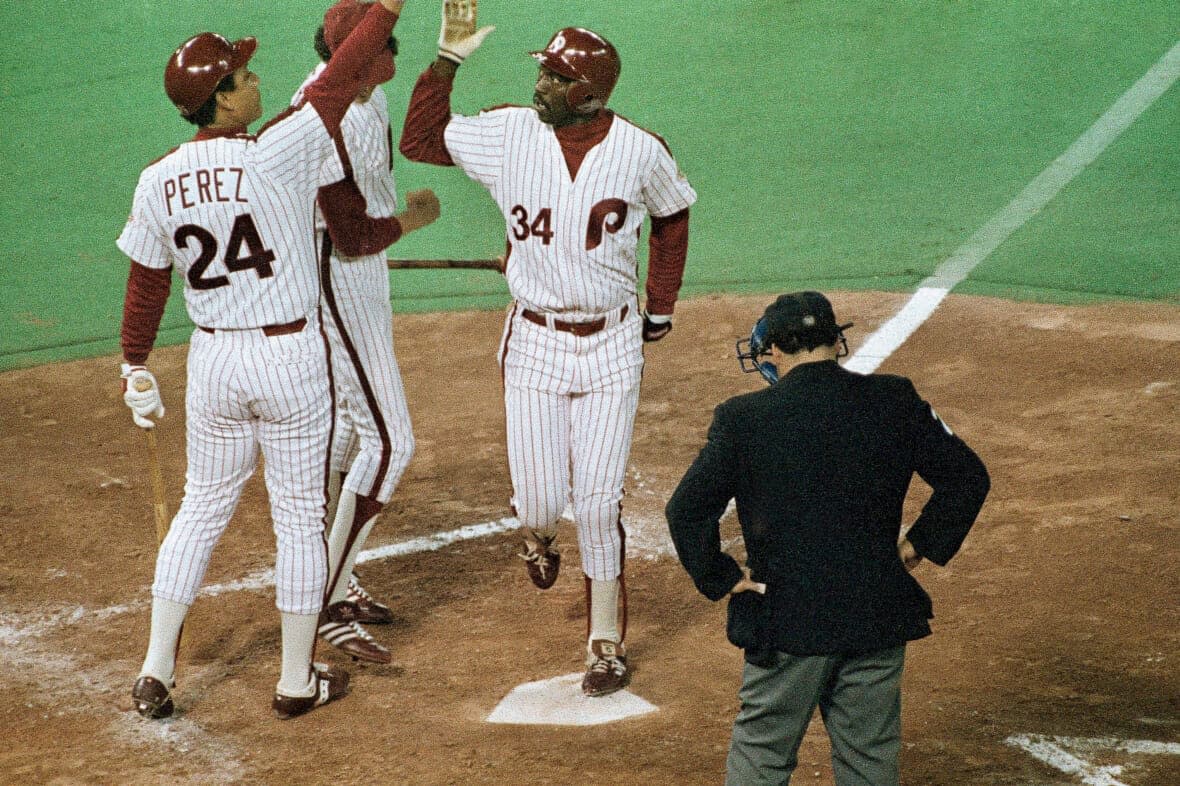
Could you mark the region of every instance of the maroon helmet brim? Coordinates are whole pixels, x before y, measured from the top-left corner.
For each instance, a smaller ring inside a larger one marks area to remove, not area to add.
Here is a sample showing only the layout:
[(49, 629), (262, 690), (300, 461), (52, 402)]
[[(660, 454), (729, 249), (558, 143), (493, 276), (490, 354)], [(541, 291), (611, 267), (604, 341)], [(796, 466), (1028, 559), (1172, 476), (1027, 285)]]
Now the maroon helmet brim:
[(258, 42), (255, 37), (250, 36), (238, 40), (233, 43), (233, 56), (231, 64), (235, 70), (246, 65), (253, 56), (257, 48)]

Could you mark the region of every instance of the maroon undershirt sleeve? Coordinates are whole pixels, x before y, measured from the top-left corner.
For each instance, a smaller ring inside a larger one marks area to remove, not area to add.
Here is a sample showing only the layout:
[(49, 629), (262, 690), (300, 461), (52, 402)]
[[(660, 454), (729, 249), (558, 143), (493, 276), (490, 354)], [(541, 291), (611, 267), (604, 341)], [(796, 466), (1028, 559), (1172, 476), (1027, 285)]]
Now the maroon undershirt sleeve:
[(124, 360), (133, 365), (145, 364), (155, 341), (170, 291), (172, 275), (171, 267), (163, 269), (146, 267), (132, 260), (128, 277), (121, 330), (121, 342)]
[(650, 314), (671, 315), (681, 286), (687, 253), (688, 239), (689, 212), (687, 208), (667, 217), (651, 217), (651, 234), (649, 240), (649, 255), (648, 274), (646, 283), (647, 309)]
[(366, 214), (367, 204), (362, 193), (352, 180), (346, 179), (319, 189), (318, 200), (320, 208), (325, 218), (333, 246), (341, 254), (354, 257), (379, 253), (399, 239), (402, 234), (401, 224), (396, 217), (374, 218)]
[(362, 86), (368, 63), (385, 45), (399, 17), (384, 8), (380, 3), (373, 3), (366, 15), (335, 52), (320, 76), (304, 89), (305, 99), (315, 107), (330, 136), (337, 136), (343, 117)]
[(442, 77), (430, 66), (417, 79), (410, 99), (399, 145), (400, 152), (410, 161), (448, 166), (453, 166), (454, 162), (446, 148), (444, 133), (451, 116), (450, 97), (453, 86), (453, 76)]

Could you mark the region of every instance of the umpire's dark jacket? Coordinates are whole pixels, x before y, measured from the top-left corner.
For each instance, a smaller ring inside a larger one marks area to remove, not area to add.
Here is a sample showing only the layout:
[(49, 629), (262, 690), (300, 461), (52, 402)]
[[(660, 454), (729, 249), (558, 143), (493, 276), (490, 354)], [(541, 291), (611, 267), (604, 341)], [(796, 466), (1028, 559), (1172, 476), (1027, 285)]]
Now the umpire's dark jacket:
[(934, 489), (908, 536), (920, 555), (943, 566), (959, 549), (989, 490), (988, 472), (974, 452), (943, 424), (906, 378), (884, 374), (862, 375), (847, 371), (831, 360), (798, 365), (770, 388), (731, 399), (717, 407), (706, 444), (667, 504), (666, 513), (677, 554), (700, 591), (712, 600), (722, 599), (742, 576), (738, 563), (720, 550), (719, 521), (731, 498), (735, 500), (753, 580), (766, 583), (766, 595), (744, 592), (731, 599), (729, 636), (750, 655), (767, 649), (805, 655), (869, 651), (898, 645), (930, 634), (931, 599), (904, 568), (897, 551), (904, 498), (915, 471)]

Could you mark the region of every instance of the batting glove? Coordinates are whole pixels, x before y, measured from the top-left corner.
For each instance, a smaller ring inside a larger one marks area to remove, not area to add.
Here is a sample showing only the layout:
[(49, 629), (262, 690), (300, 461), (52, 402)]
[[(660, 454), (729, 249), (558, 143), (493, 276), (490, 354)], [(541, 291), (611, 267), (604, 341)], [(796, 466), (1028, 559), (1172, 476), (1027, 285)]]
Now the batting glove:
[(657, 315), (649, 314), (646, 309), (642, 312), (643, 322), (642, 334), (644, 342), (653, 342), (658, 341), (668, 335), (672, 330), (671, 315)]
[(148, 417), (163, 417), (165, 409), (162, 403), (156, 378), (143, 365), (122, 364), (123, 400), (131, 410), (134, 423), (141, 428), (148, 429), (154, 428), (155, 423)]
[(489, 26), (476, 30), (477, 0), (444, 0), (442, 8), (442, 22), (438, 46), (438, 55), (458, 65), (463, 63), (482, 43), (486, 36), (494, 30), (495, 26)]

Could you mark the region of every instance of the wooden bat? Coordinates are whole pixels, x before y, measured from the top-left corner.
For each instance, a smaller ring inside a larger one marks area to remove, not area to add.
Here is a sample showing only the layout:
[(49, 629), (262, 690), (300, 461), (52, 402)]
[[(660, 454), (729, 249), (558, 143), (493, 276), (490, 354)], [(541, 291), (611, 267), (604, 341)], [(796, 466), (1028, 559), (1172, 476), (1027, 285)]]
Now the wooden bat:
[[(158, 545), (162, 543), (168, 531), (170, 522), (167, 505), (164, 481), (156, 437), (154, 429), (143, 429), (147, 443), (156, 533)], [(142, 392), (151, 388), (151, 381), (142, 378), (135, 381), (135, 390)]]
[[(143, 430), (147, 443), (153, 502), (153, 508), (158, 546), (161, 546), (169, 530), (170, 522), (166, 499), (164, 480), (154, 428)], [(179, 656), (179, 652), (185, 628), (183, 621), (178, 631), (174, 652), (174, 662)], [(151, 389), (152, 383), (147, 379), (140, 378), (133, 384), (136, 390), (142, 392)]]
[(387, 262), (388, 268), (395, 270), (418, 269), (471, 269), (490, 270), (502, 272), (502, 262), (498, 259), (398, 259), (388, 258)]

